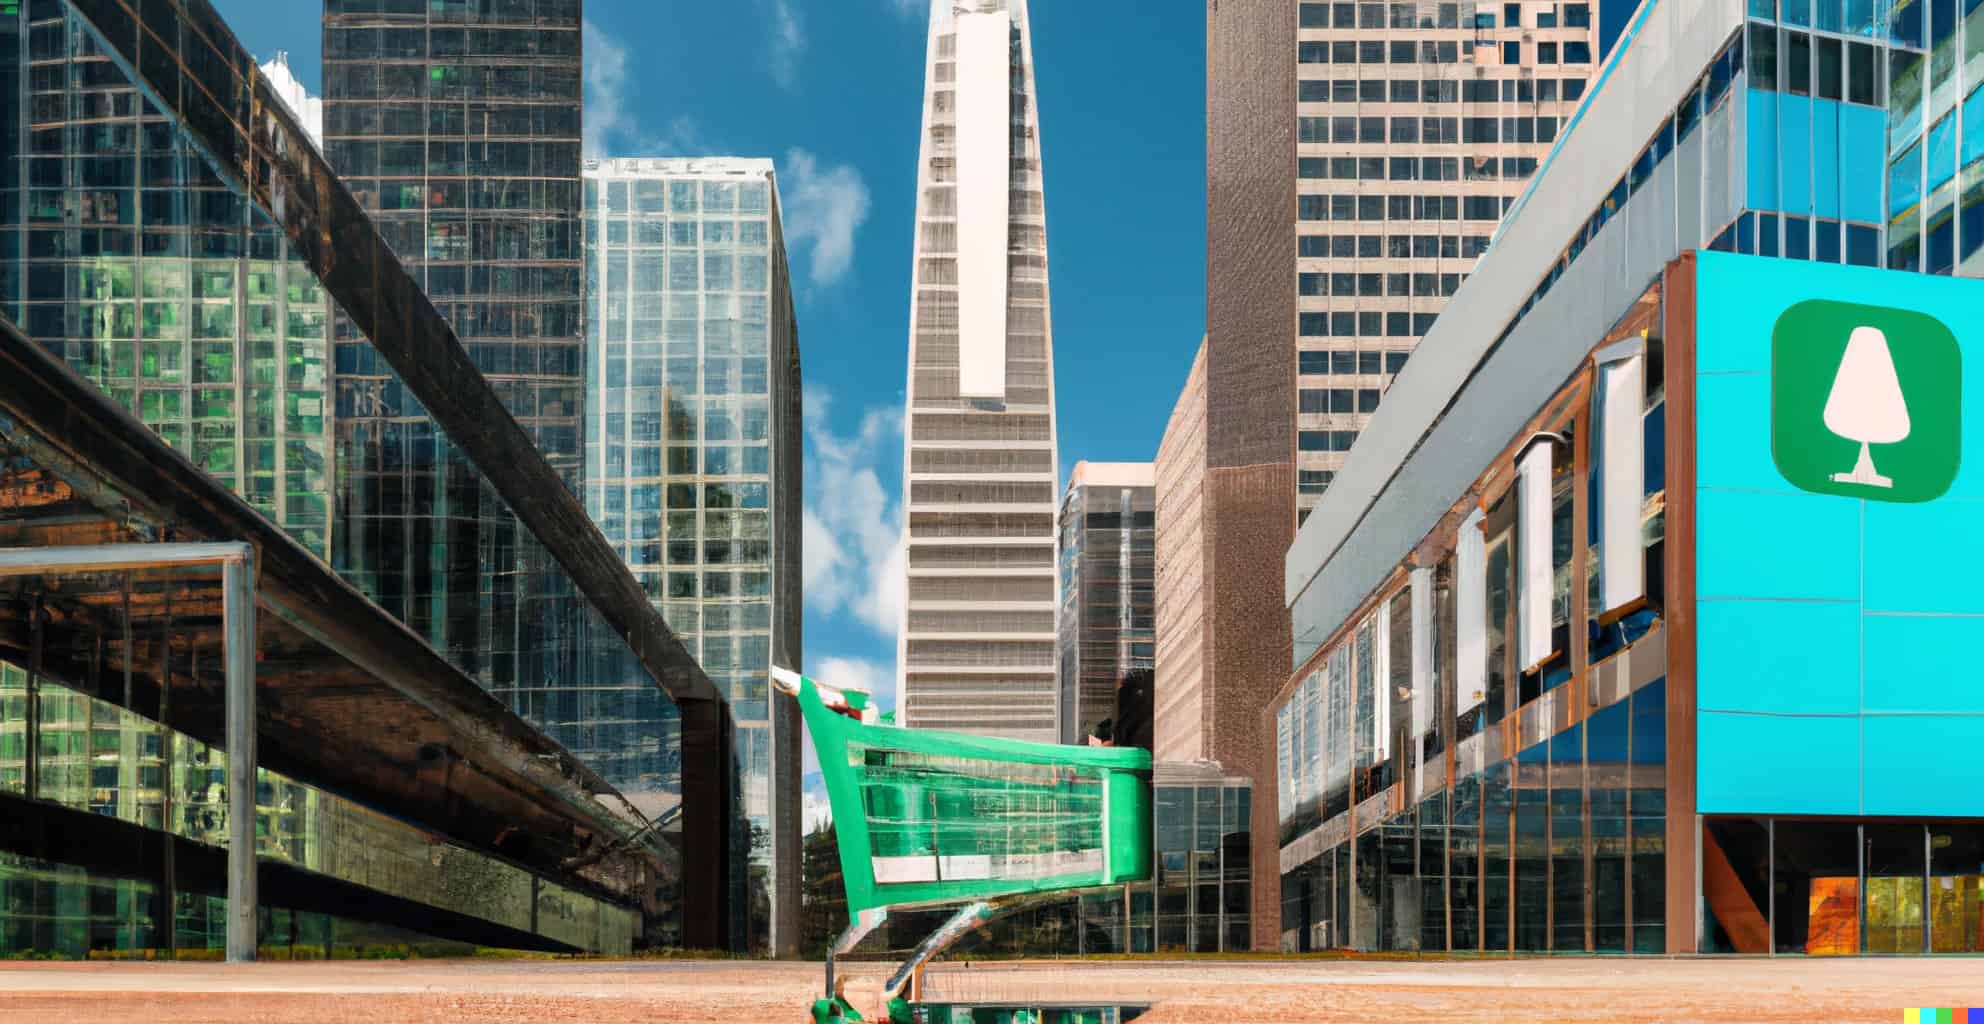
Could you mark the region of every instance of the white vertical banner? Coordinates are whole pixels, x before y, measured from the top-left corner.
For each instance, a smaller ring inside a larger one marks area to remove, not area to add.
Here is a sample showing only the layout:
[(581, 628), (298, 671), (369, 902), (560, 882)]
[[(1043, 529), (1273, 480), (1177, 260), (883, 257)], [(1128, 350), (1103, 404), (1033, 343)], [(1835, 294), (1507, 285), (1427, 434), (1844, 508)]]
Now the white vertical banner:
[(1487, 658), (1487, 618), (1484, 521), (1484, 512), (1477, 506), (1460, 524), (1457, 541), (1456, 568), (1456, 712), (1465, 713), (1485, 702)]
[(1525, 671), (1545, 660), (1551, 653), (1551, 605), (1553, 593), (1552, 472), (1557, 440), (1541, 435), (1531, 443), (1517, 461), (1517, 525), (1519, 561), (1517, 576), (1517, 625), (1519, 662)]
[(1427, 735), (1440, 701), (1434, 670), (1435, 633), (1433, 621), (1433, 570), (1422, 567), (1413, 570), (1410, 575), (1411, 648), (1412, 734), (1415, 739)]
[(1642, 341), (1637, 339), (1607, 348), (1597, 353), (1600, 497), (1598, 550), (1602, 605), (1595, 612), (1611, 611), (1634, 602), (1644, 595), (1642, 508), (1644, 489), (1644, 461), (1645, 365)]
[(1374, 617), (1372, 653), (1373, 744), (1374, 762), (1381, 762), (1389, 757), (1391, 701), (1389, 617), (1386, 604), (1381, 604)]
[(1007, 288), (1010, 200), (1011, 23), (1007, 9), (982, 13), (960, 12), (956, 16), (956, 111), (959, 365), (961, 397), (1001, 399), (1005, 397)]

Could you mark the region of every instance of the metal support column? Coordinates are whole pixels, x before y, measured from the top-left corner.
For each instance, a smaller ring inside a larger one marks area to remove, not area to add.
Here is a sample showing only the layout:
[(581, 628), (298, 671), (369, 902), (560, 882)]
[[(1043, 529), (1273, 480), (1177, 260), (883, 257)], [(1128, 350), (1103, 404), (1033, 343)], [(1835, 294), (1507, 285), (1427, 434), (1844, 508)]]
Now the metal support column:
[(227, 759), (229, 840), (227, 858), (228, 894), (225, 956), (229, 962), (250, 962), (256, 958), (258, 911), (256, 867), (257, 783), (255, 681), (256, 636), (253, 567), (251, 556), (229, 559), (223, 563), (225, 688), (225, 739)]

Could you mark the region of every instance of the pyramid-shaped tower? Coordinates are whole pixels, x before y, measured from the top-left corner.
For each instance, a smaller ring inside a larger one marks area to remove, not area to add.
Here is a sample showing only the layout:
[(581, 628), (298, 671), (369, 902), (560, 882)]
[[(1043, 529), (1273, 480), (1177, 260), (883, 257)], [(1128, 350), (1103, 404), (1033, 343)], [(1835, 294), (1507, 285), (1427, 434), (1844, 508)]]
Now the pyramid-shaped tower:
[(1056, 639), (1056, 525), (1057, 477), (1044, 201), (1028, 14), (1025, 0), (933, 0), (927, 50), (912, 284), (905, 444), (906, 598), (898, 661), (904, 724), (1051, 741), (1057, 738)]

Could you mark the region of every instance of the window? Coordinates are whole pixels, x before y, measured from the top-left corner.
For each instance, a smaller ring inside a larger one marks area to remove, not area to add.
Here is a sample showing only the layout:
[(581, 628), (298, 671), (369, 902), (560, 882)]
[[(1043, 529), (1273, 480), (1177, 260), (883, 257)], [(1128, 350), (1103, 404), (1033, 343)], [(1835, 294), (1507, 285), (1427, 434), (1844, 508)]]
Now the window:
[(1325, 3), (1302, 3), (1299, 10), (1300, 18), (1300, 26), (1304, 28), (1324, 28), (1329, 26), (1329, 5)]
[(1503, 52), (1502, 61), (1505, 66), (1517, 66), (1521, 64), (1521, 43), (1517, 41), (1505, 41), (1502, 45)]
[(1389, 59), (1391, 64), (1410, 64), (1415, 62), (1417, 58), (1417, 47), (1415, 43), (1409, 40), (1403, 41), (1395, 40), (1390, 43), (1389, 50)]
[(1378, 79), (1360, 80), (1358, 92), (1360, 101), (1371, 103), (1380, 103), (1386, 100), (1386, 82)]
[[(1384, 143), (1386, 134), (1386, 119), (1382, 117), (1365, 117), (1359, 119), (1358, 141), (1364, 143)], [(1338, 138), (1339, 142), (1348, 140)]]
[(1357, 411), (1361, 413), (1371, 413), (1376, 411), (1380, 398), (1380, 390), (1373, 388), (1361, 388), (1356, 390)]
[(1410, 337), (1410, 314), (1405, 312), (1390, 312), (1385, 314), (1385, 337)]
[(1316, 79), (1306, 79), (1299, 82), (1298, 96), (1299, 102), (1329, 102), (1330, 81), (1326, 80)]
[(1328, 412), (1328, 392), (1322, 389), (1305, 389), (1298, 391), (1298, 411), (1303, 414), (1320, 414)]
[(1327, 160), (1323, 158), (1312, 158), (1307, 157), (1298, 159), (1298, 177), (1308, 179), (1321, 179), (1327, 177)]
[(1299, 318), (1299, 332), (1302, 337), (1320, 337), (1328, 335), (1325, 318), (1326, 314), (1320, 313), (1300, 313)]
[(1391, 102), (1417, 102), (1419, 97), (1419, 80), (1400, 79), (1391, 81), (1389, 86)]
[(1593, 62), (1589, 42), (1580, 40), (1567, 40), (1563, 46), (1563, 63), (1571, 65), (1587, 65)]
[(1324, 42), (1300, 42), (1298, 50), (1298, 63), (1327, 63), (1329, 59), (1329, 44)]
[(1816, 80), (1814, 84), (1815, 91), (1819, 98), (1838, 101), (1843, 97), (1843, 43), (1839, 39), (1821, 37), (1816, 40), (1817, 44)]
[(1536, 62), (1540, 65), (1553, 65), (1559, 62), (1557, 54), (1558, 49), (1557, 42), (1537, 42), (1536, 47)]
[(1299, 280), (1299, 294), (1303, 296), (1322, 296), (1326, 294), (1325, 281), (1324, 275), (1320, 273), (1305, 273), (1298, 274)]
[(1331, 353), (1326, 351), (1303, 351), (1298, 353), (1299, 372), (1303, 374), (1325, 374), (1329, 373)]
[(1383, 65), (1386, 61), (1386, 43), (1381, 40), (1368, 40), (1357, 43), (1358, 51), (1357, 62), (1361, 64), (1374, 65)]
[(1479, 220), (1494, 221), (1500, 218), (1501, 210), (1499, 197), (1470, 195), (1465, 197), (1465, 218), (1469, 220)]
[(1812, 55), (1811, 37), (1807, 33), (1788, 31), (1784, 33), (1786, 51), (1783, 88), (1786, 92), (1796, 95), (1810, 96), (1812, 91), (1811, 77)]
[(1390, 142), (1395, 143), (1415, 143), (1419, 141), (1419, 119), (1415, 117), (1393, 117), (1390, 122)]
[[(1876, 71), (1877, 49), (1869, 43), (1854, 42), (1847, 45), (1846, 98), (1851, 103), (1879, 106), (1881, 102), (1878, 85), (1880, 79)], [(1984, 36), (1984, 31), (1980, 31), (1980, 36)]]
[(1328, 256), (1329, 236), (1323, 235), (1302, 235), (1298, 241), (1298, 253), (1299, 257), (1320, 258)]
[(1390, 159), (1388, 179), (1394, 181), (1415, 180), (1417, 176), (1418, 162), (1415, 158), (1407, 157), (1395, 157)]
[(1777, 89), (1777, 29), (1753, 24), (1750, 28), (1748, 71), (1749, 70), (1750, 87), (1768, 91)]
[(1312, 195), (1298, 196), (1298, 216), (1300, 220), (1311, 221), (1326, 219), (1325, 208), (1325, 201), (1328, 197)]
[(1575, 101), (1581, 98), (1585, 92), (1586, 82), (1581, 78), (1564, 78), (1561, 82), (1564, 101)]
[(1537, 11), (1535, 19), (1535, 28), (1557, 28), (1558, 15), (1555, 9)]
[(1329, 141), (1328, 119), (1323, 117), (1300, 117), (1298, 121), (1299, 132), (1298, 141), (1302, 143), (1324, 143)]
[(1298, 488), (1301, 494), (1322, 494), (1333, 480), (1333, 472), (1326, 470), (1298, 470)]
[(1401, 351), (1384, 352), (1384, 365), (1386, 373), (1395, 374), (1401, 371), (1407, 360), (1409, 353)]
[(1512, 28), (1522, 27), (1522, 9), (1520, 3), (1505, 3), (1503, 9), (1503, 23), (1505, 27)]
[(1564, 23), (1565, 27), (1582, 28), (1590, 27), (1590, 6), (1585, 3), (1571, 3), (1564, 6)]
[(1381, 353), (1373, 351), (1357, 352), (1357, 373), (1367, 375), (1374, 375), (1380, 373), (1382, 364)]

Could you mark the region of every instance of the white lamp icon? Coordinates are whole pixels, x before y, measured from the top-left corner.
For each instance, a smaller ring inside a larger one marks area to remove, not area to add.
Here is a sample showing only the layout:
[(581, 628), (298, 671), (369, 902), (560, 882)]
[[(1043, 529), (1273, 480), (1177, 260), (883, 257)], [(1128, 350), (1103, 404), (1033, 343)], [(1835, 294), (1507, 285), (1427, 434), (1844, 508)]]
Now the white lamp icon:
[(1859, 326), (1852, 331), (1823, 412), (1823, 423), (1834, 435), (1860, 442), (1860, 452), (1853, 471), (1831, 474), (1832, 481), (1892, 489), (1894, 480), (1877, 472), (1870, 454), (1870, 444), (1894, 444), (1910, 436), (1910, 417), (1883, 331), (1871, 326)]

